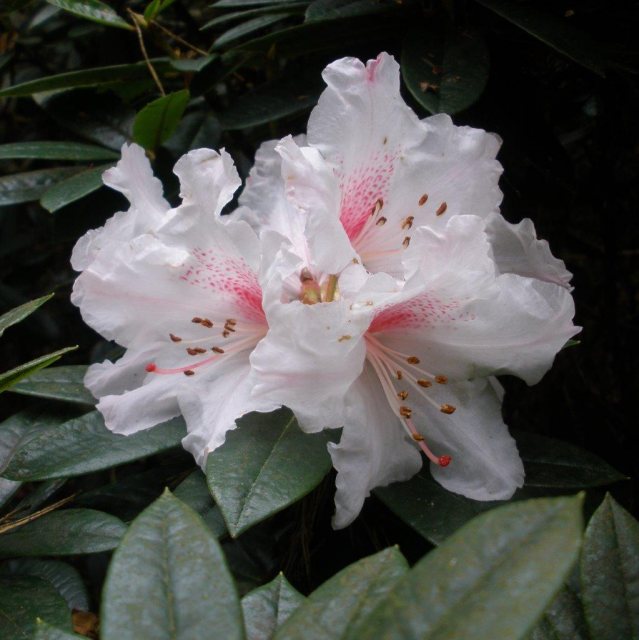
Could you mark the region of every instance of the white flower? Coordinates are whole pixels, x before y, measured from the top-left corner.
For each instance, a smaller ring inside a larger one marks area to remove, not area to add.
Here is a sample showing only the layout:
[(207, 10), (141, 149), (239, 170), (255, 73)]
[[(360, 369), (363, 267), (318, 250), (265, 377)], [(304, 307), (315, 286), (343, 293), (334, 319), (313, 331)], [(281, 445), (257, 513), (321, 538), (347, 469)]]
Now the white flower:
[[(265, 143), (259, 151), (236, 217), (245, 219), (258, 231), (270, 257), (262, 278), (269, 331), (251, 355), (254, 398), (267, 398), (291, 407), (306, 431), (344, 426), (340, 444), (330, 447), (334, 465), (338, 471), (335, 526), (343, 527), (355, 518), (371, 488), (411, 477), (421, 466), (420, 448), (429, 458), (434, 477), (448, 489), (479, 500), (508, 499), (523, 482), (523, 465), (501, 416), (501, 391), (494, 374), (512, 373), (533, 385), (551, 365), (556, 353), (577, 330), (573, 324), (574, 306), (568, 288), (569, 274), (544, 243), (536, 239), (531, 221), (509, 226), (499, 215), (501, 165), (494, 159), (500, 145), (497, 137), (480, 130), (454, 126), (446, 115), (419, 120), (402, 100), (399, 91), (399, 67), (391, 56), (383, 54), (366, 65), (350, 57), (333, 63), (323, 73), (328, 86), (310, 118), (307, 139)], [(302, 268), (318, 291), (336, 281), (339, 295), (300, 303), (299, 280)]]

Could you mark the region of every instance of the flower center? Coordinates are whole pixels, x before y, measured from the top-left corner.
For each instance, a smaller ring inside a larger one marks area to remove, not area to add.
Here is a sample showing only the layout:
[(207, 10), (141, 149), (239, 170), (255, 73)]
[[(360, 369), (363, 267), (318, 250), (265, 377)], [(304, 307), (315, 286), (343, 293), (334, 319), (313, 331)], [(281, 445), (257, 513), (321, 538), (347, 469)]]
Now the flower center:
[(318, 281), (311, 273), (308, 268), (303, 268), (300, 274), (301, 289), (300, 290), (299, 299), (302, 303), (311, 305), (321, 302), (332, 302), (338, 294), (337, 286), (339, 277), (335, 274), (330, 274), (321, 286)]

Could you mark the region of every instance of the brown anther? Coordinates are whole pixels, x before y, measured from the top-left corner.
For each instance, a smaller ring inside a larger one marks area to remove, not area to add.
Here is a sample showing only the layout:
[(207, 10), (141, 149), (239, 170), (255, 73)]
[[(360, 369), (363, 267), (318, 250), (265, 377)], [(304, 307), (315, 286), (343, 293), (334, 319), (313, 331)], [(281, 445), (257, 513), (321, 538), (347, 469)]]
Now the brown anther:
[(397, 392), (397, 396), (402, 400), (406, 400), (408, 396), (408, 392), (404, 390)]
[(314, 279), (311, 273), (308, 268), (303, 268), (301, 272), (300, 273), (300, 281), (302, 282), (313, 281)]
[(445, 414), (449, 414), (448, 415), (452, 414), (456, 411), (456, 407), (452, 405), (448, 404), (442, 404), (440, 407), (440, 411)]
[(187, 348), (186, 350), (189, 355), (193, 356), (207, 352), (206, 351), (206, 349), (205, 349), (197, 347), (193, 348)]
[(403, 376), (401, 369), (396, 371), (396, 376), (398, 380), (402, 380)]
[(380, 198), (376, 200), (376, 201), (371, 212), (371, 216), (373, 216), (377, 215), (383, 206), (384, 202), (382, 198)]
[(418, 357), (414, 356), (410, 356), (406, 358), (407, 363), (415, 365), (420, 363), (420, 359)]
[(410, 229), (412, 226), (414, 220), (414, 216), (408, 216), (402, 221), (401, 228), (404, 229)]
[(406, 406), (400, 406), (399, 409), (400, 415), (405, 418), (411, 418), (412, 414), (412, 409)]
[(423, 379), (418, 379), (417, 382), (418, 385), (424, 388), (428, 388), (432, 386), (432, 384), (429, 380)]
[(224, 330), (230, 332), (234, 332), (236, 331), (234, 327), (233, 329), (233, 326), (226, 324), (225, 323)]
[(185, 376), (191, 376), (195, 375), (195, 371), (191, 370), (186, 370), (183, 372)]
[(230, 333), (229, 331), (225, 329), (222, 333), (222, 335), (225, 339), (226, 338), (230, 335)]
[(353, 264), (359, 264), (359, 260), (357, 258), (353, 258), (352, 261)]
[(447, 203), (443, 201), (435, 212), (436, 216), (440, 216), (444, 214), (447, 209)]
[(383, 141), (384, 146), (386, 143), (387, 145), (388, 140), (387, 136), (384, 136)]
[(410, 236), (406, 236), (403, 241), (402, 244), (404, 248), (408, 248), (408, 247), (410, 243)]
[(199, 317), (193, 317), (191, 321), (193, 323), (199, 324), (202, 323), (203, 319)]
[(420, 197), (419, 202), (418, 201), (419, 206), (423, 206), (427, 201), (429, 196), (425, 193)]
[(448, 380), (447, 376), (443, 375), (438, 375), (435, 377), (435, 381), (439, 384), (447, 384)]
[(210, 320), (206, 318), (202, 320), (200, 324), (205, 327), (208, 328), (212, 328), (213, 326), (213, 322)]
[(212, 351), (216, 353), (223, 354), (225, 350), (219, 347), (215, 346), (211, 348)]
[(338, 342), (343, 342), (351, 339), (352, 337), (351, 335), (345, 334), (347, 335), (342, 335), (338, 340)]
[(182, 338), (179, 337), (171, 333), (169, 335), (171, 341), (175, 343), (181, 342)]
[(418, 442), (424, 441), (424, 437), (420, 434), (419, 433), (415, 433), (411, 435), (413, 439)]
[(237, 324), (237, 320), (230, 318), (225, 321), (225, 325), (235, 326)]
[(376, 226), (383, 226), (387, 221), (387, 219), (383, 216), (379, 218), (376, 223)]

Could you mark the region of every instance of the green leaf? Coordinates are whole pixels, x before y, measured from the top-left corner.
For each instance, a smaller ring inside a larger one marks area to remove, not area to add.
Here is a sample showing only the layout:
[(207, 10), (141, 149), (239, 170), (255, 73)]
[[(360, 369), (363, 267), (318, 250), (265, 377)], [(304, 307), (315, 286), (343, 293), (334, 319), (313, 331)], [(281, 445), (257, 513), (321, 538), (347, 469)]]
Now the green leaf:
[[(138, 63), (100, 67), (51, 75), (22, 83), (0, 90), (0, 97), (18, 97), (29, 96), (37, 93), (64, 90), (81, 87), (93, 87), (108, 84), (114, 84), (147, 79), (149, 72), (145, 62)], [(163, 73), (172, 68), (166, 58), (151, 59), (157, 73)]]
[(545, 611), (528, 640), (590, 640), (584, 616), (583, 608), (578, 594), (569, 585), (565, 585), (559, 592), (551, 604)]
[(6, 390), (24, 378), (56, 362), (63, 355), (78, 348), (77, 346), (73, 346), (64, 348), (55, 352), (45, 355), (23, 364), (15, 368), (0, 374), (0, 393)]
[(23, 483), (18, 481), (14, 481), (4, 478), (0, 477), (0, 508), (4, 506), (15, 494), (20, 487), (21, 487)]
[(241, 604), (244, 616), (246, 636), (246, 640), (271, 640), (274, 636), (275, 632), (289, 617), (293, 612), (305, 599), (286, 579), (280, 572), (271, 582), (252, 591), (242, 598)]
[(466, 640), (524, 639), (562, 584), (577, 557), (581, 539), (581, 496), (567, 498), (532, 500), (504, 506), (481, 515), (458, 531), (423, 559), (397, 583), (388, 597), (363, 623), (352, 630), (348, 638), (443, 640), (447, 638), (462, 638)]
[(80, 17), (106, 26), (110, 26), (130, 30), (135, 29), (124, 20), (109, 6), (97, 0), (45, 0), (50, 4)]
[(272, 6), (266, 6), (245, 10), (226, 13), (217, 16), (202, 26), (199, 30), (204, 30), (219, 26), (230, 22), (244, 20), (273, 13), (281, 13), (285, 12), (290, 15), (299, 13), (303, 13), (308, 4), (307, 2), (290, 2), (285, 4)]
[(332, 465), (326, 447), (327, 439), (324, 434), (309, 435), (302, 432), (290, 411), (283, 409), (269, 414), (252, 413), (238, 421), (238, 428), (227, 434), (225, 443), (210, 454), (207, 459), (206, 472), (208, 485), (223, 515), (231, 536), (235, 537), (258, 522), (283, 509), (308, 493), (320, 482)]
[[(407, 563), (397, 547), (390, 547), (372, 556), (362, 559), (336, 574), (315, 591), (297, 608), (275, 636), (276, 640), (335, 640), (350, 637), (352, 632), (386, 599), (401, 577), (405, 575), (408, 569)], [(355, 635), (356, 638), (379, 638), (375, 632), (368, 635)]]
[(58, 183), (46, 191), (40, 199), (40, 204), (51, 213), (55, 212), (65, 206), (82, 198), (103, 186), (102, 176), (105, 170), (112, 167), (114, 163), (110, 163), (87, 169), (69, 178)]
[(0, 557), (35, 556), (47, 555), (58, 556), (94, 553), (114, 549), (119, 543), (126, 530), (126, 525), (120, 520), (109, 514), (89, 509), (66, 509), (51, 512), (15, 529), (0, 535)]
[(204, 147), (217, 149), (221, 133), (221, 129), (220, 124), (216, 117), (206, 112), (194, 112), (186, 115), (181, 121), (173, 135), (162, 146), (169, 150), (175, 157), (179, 157), (190, 150)]
[(46, 623), (41, 620), (37, 620), (36, 632), (32, 640), (81, 640), (86, 637), (67, 632)]
[(51, 293), (23, 304), (8, 311), (0, 316), (0, 338), (6, 329), (11, 326), (18, 323), (31, 314), (55, 295)]
[(30, 481), (79, 475), (111, 467), (145, 457), (178, 446), (185, 432), (183, 419), (177, 418), (152, 428), (128, 436), (111, 433), (104, 425), (104, 420), (99, 412), (94, 411), (49, 429), (42, 429), (16, 450), (4, 473), (9, 479)]
[(267, 6), (282, 5), (280, 6), (285, 7), (297, 1), (295, 0), (219, 0), (210, 6), (217, 9), (220, 8), (241, 8), (257, 6)]
[(152, 0), (147, 6), (144, 12), (144, 16), (145, 20), (150, 21), (156, 18), (160, 13), (173, 4), (176, 0)]
[(208, 638), (231, 640), (243, 638), (241, 610), (237, 595), (222, 552), (215, 538), (197, 515), (168, 491), (136, 518), (113, 557), (105, 583), (101, 617), (101, 640), (137, 640), (144, 638), (182, 640)]
[(118, 154), (102, 147), (82, 143), (38, 141), (39, 142), (20, 142), (0, 145), (0, 160), (9, 159), (22, 159), (56, 160), (79, 161), (109, 160), (118, 158)]
[(180, 91), (166, 95), (148, 104), (137, 114), (133, 126), (133, 140), (148, 150), (157, 149), (162, 143), (170, 137), (177, 127), (189, 101), (190, 97), (189, 91), (185, 89)]
[(0, 207), (38, 200), (48, 189), (57, 183), (79, 172), (81, 167), (60, 167), (56, 168), (44, 169), (8, 175), (0, 177)]
[(175, 497), (197, 512), (216, 538), (220, 538), (227, 533), (226, 526), (220, 510), (215, 504), (212, 499), (206, 482), (206, 478), (202, 471), (198, 469), (192, 473), (181, 483), (176, 488), (174, 492)]
[(89, 611), (89, 606), (88, 594), (79, 572), (69, 564), (58, 560), (46, 560), (31, 558), (21, 558), (4, 564), (0, 570), (0, 575), (31, 576), (39, 578), (51, 584), (65, 600), (70, 610)]
[(539, 487), (566, 490), (575, 490), (607, 485), (622, 480), (626, 477), (597, 456), (569, 443), (531, 433), (518, 432), (514, 434), (526, 471), (525, 487)]
[(50, 584), (38, 578), (32, 577), (0, 577), (0, 627), (2, 631), (2, 637), (8, 640), (31, 640), (36, 626), (36, 618), (42, 618), (63, 629), (71, 629), (71, 613), (63, 599)]
[(66, 479), (55, 479), (40, 483), (36, 485), (31, 485), (30, 490), (19, 502), (12, 511), (12, 519), (16, 520), (28, 515), (30, 515), (36, 511), (66, 484)]
[(396, 10), (400, 7), (397, 2), (384, 0), (315, 0), (308, 7), (305, 16), (306, 22), (335, 19), (341, 19), (345, 17), (349, 17), (384, 13), (391, 10)]
[(639, 638), (639, 523), (608, 494), (592, 517), (586, 530), (581, 561), (581, 593), (587, 620), (592, 637), (598, 640), (610, 640)]
[(517, 26), (547, 45), (581, 65), (604, 77), (604, 63), (599, 46), (588, 35), (577, 30), (560, 18), (539, 10), (533, 3), (519, 3), (508, 0), (475, 0), (480, 4)]
[(235, 44), (247, 36), (256, 32), (270, 25), (280, 21), (294, 14), (286, 12), (280, 13), (272, 13), (255, 17), (229, 29), (216, 38), (213, 47), (214, 50), (228, 47)]
[(454, 114), (469, 107), (479, 98), (485, 87), (488, 78), (489, 62), (488, 51), (481, 35), (477, 32), (468, 29), (453, 31), (434, 21), (429, 21), (409, 31), (403, 43), (401, 63), (402, 76), (410, 92), (420, 104), (432, 113), (442, 113)]
[(96, 401), (92, 394), (85, 387), (83, 381), (88, 367), (82, 365), (70, 365), (72, 366), (51, 367), (34, 373), (27, 379), (21, 381), (11, 388), (11, 392), (31, 396), (87, 405), (94, 405)]

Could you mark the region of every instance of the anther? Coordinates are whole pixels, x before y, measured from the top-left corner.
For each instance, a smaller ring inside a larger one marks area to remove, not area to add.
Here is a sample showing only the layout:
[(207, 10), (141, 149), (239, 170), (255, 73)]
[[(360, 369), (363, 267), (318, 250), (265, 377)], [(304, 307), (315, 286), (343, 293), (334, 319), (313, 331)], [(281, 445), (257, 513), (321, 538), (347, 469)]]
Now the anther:
[(226, 338), (230, 335), (230, 330), (229, 332), (226, 328), (222, 333), (222, 335), (225, 339)]
[(409, 364), (416, 365), (420, 363), (420, 359), (416, 356), (410, 356), (406, 358), (407, 363)]
[(412, 434), (411, 434), (413, 439), (417, 442), (421, 442), (424, 441), (424, 437), (420, 434), (418, 433), (414, 433)]
[(181, 342), (182, 340), (183, 339), (171, 333), (169, 335), (171, 341), (175, 343)]
[(191, 376), (195, 375), (195, 371), (191, 370), (186, 370), (183, 372), (185, 376)]
[(338, 340), (338, 342), (343, 342), (351, 339), (352, 337), (351, 335), (345, 334), (346, 335), (342, 335)]
[(314, 279), (308, 268), (303, 268), (300, 273), (300, 281), (304, 283), (305, 282), (314, 280)]
[(444, 200), (440, 205), (436, 211), (436, 216), (440, 216), (444, 214), (447, 209), (447, 204)]
[(211, 348), (212, 351), (216, 353), (220, 353), (220, 354), (224, 353), (224, 349), (223, 349), (219, 347), (215, 346)]
[(378, 198), (375, 203), (372, 211), (371, 214), (373, 216), (377, 215), (382, 208), (384, 204), (384, 202), (382, 198)]
[(225, 324), (225, 325), (234, 326), (237, 324), (237, 320), (233, 319), (234, 318), (232, 318), (226, 319)]
[(379, 218), (376, 223), (376, 226), (382, 226), (386, 223), (387, 219), (383, 216)]
[(233, 329), (233, 326), (225, 324), (224, 329), (229, 332), (234, 332), (236, 331), (234, 327)]
[(417, 382), (418, 385), (424, 388), (428, 388), (432, 386), (432, 384), (429, 380), (423, 379), (418, 379)]
[(396, 377), (398, 380), (402, 380), (403, 376), (402, 372), (401, 370), (397, 370), (396, 373)]
[(429, 196), (426, 193), (422, 195), (419, 200), (419, 206), (423, 206), (427, 201)]
[(193, 356), (207, 352), (205, 351), (207, 350), (199, 347), (195, 347), (193, 348), (187, 348), (186, 350), (189, 355)]
[(213, 322), (210, 320), (206, 318), (202, 320), (200, 324), (205, 327), (208, 328), (212, 328), (213, 326)]
[(412, 409), (406, 406), (400, 406), (399, 409), (400, 415), (405, 418), (410, 419), (412, 415)]
[(402, 400), (406, 400), (408, 396), (408, 392), (404, 390), (397, 392), (397, 396)]
[(406, 236), (403, 241), (402, 244), (404, 248), (408, 248), (408, 247), (410, 243), (410, 236)]
[(448, 404), (442, 404), (440, 407), (440, 411), (445, 414), (449, 414), (448, 415), (452, 414), (456, 411), (456, 407), (452, 405)]
[(438, 458), (438, 462), (439, 466), (443, 467), (447, 467), (450, 463), (452, 460), (451, 456), (445, 455)]
[(156, 371), (157, 367), (158, 366), (154, 363), (148, 363), (145, 368), (146, 371), (150, 373)]
[(412, 226), (414, 220), (414, 216), (408, 216), (402, 221), (401, 228), (404, 229), (410, 229)]
[(447, 376), (443, 375), (438, 375), (435, 377), (435, 381), (439, 384), (447, 384), (448, 380)]
[(193, 317), (191, 321), (193, 323), (199, 324), (202, 323), (203, 319), (199, 317)]

